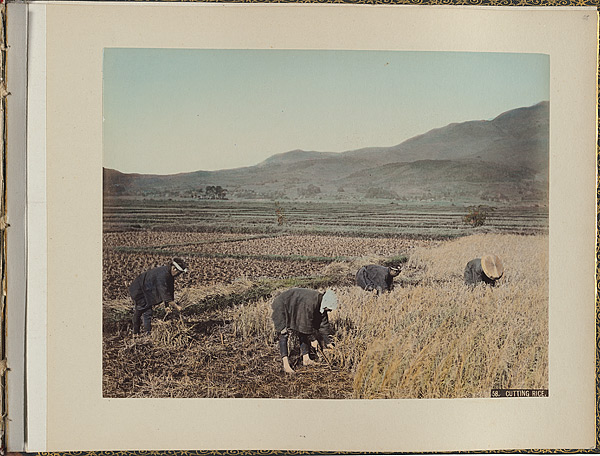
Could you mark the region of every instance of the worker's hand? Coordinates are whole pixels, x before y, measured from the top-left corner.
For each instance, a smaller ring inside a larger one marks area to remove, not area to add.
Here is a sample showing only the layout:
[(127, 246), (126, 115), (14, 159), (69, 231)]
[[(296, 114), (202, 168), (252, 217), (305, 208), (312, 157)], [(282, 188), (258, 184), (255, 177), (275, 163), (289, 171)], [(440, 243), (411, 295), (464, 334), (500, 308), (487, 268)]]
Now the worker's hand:
[(165, 309), (170, 308), (176, 309), (178, 312), (179, 310), (180, 312), (181, 308), (176, 302), (172, 301), (167, 303), (169, 305), (165, 304)]
[(312, 342), (311, 340), (311, 346), (315, 349), (319, 348), (318, 347), (318, 342), (317, 340), (313, 340)]
[(327, 344), (326, 348), (329, 349), (333, 349), (334, 347), (335, 346), (331, 343)]

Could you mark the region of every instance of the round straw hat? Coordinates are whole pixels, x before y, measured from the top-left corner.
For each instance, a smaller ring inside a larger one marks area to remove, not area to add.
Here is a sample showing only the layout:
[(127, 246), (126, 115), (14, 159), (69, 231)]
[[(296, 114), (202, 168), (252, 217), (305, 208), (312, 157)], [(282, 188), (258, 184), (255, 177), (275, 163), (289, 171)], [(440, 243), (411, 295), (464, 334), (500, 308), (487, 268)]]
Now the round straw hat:
[(503, 265), (500, 259), (495, 255), (486, 255), (481, 258), (481, 264), (483, 271), (487, 277), (493, 280), (499, 279), (503, 274), (504, 270)]

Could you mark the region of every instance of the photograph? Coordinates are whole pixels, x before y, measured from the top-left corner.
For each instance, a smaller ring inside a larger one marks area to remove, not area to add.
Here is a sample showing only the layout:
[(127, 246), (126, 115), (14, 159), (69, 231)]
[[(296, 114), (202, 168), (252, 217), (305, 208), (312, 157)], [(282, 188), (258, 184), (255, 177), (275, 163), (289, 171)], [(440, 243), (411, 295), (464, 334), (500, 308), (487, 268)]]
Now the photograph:
[(549, 396), (549, 225), (550, 57), (544, 53), (500, 52), (298, 49), (191, 49), (140, 47), (104, 47), (102, 63), (102, 398), (416, 399), (442, 399)]

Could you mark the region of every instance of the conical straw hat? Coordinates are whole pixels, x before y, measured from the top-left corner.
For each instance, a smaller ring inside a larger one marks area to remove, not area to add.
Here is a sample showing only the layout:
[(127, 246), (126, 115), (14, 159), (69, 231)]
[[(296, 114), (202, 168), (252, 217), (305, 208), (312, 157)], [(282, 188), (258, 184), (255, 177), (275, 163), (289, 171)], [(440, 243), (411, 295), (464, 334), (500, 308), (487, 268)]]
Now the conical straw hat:
[(503, 274), (504, 270), (503, 265), (500, 259), (495, 255), (486, 255), (481, 258), (481, 263), (483, 271), (487, 277), (494, 280), (500, 278)]

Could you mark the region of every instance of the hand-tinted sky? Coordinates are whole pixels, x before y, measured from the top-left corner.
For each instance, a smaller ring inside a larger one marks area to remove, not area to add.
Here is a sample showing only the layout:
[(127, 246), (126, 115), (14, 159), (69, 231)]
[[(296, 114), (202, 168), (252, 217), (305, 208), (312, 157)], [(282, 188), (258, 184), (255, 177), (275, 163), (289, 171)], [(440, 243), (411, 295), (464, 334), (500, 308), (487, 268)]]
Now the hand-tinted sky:
[(165, 174), (201, 170), (212, 170), (254, 165), (274, 154), (296, 149), (332, 152), (340, 152), (364, 147), (396, 145), (411, 137), (454, 122), (491, 119), (510, 109), (531, 105), (549, 98), (549, 59), (546, 55), (528, 54), (374, 51), (212, 50), (135, 49), (105, 48), (103, 74), (104, 166), (126, 172)]

